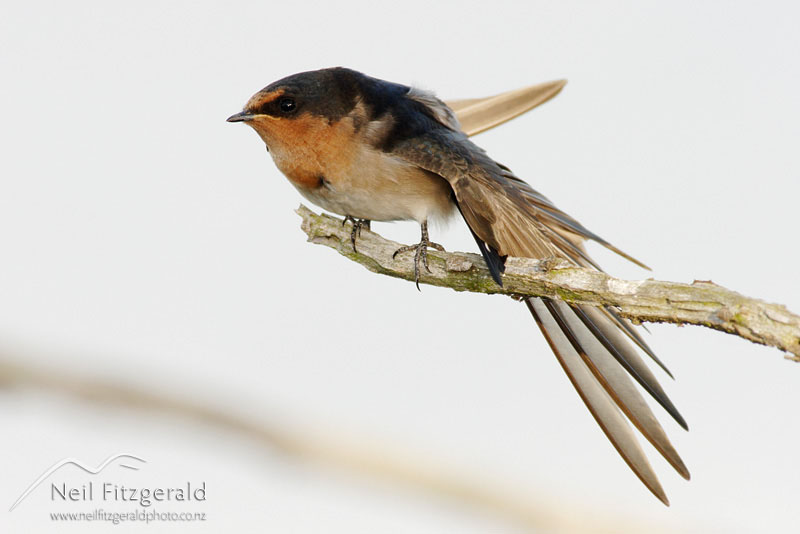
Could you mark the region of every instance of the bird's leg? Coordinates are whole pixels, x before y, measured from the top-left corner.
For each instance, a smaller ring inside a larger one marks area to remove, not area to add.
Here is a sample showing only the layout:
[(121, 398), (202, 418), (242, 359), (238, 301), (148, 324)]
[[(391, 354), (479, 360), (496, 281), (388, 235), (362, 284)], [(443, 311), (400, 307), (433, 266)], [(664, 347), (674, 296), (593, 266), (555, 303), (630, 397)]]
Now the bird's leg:
[(342, 223), (342, 227), (349, 221), (352, 223), (351, 240), (354, 252), (357, 252), (356, 247), (356, 238), (360, 236), (362, 227), (364, 227), (369, 230), (371, 229), (370, 227), (371, 221), (367, 219), (358, 219), (353, 217), (349, 215), (346, 215)]
[(430, 273), (427, 260), (427, 246), (445, 253), (444, 247), (439, 244), (430, 241), (428, 232), (427, 221), (421, 222), (421, 240), (417, 245), (404, 246), (396, 250), (393, 255), (393, 260), (398, 254), (413, 250), (415, 251), (414, 262), (415, 283), (418, 290), (420, 290), (419, 285), (419, 268), (421, 261), (425, 268)]

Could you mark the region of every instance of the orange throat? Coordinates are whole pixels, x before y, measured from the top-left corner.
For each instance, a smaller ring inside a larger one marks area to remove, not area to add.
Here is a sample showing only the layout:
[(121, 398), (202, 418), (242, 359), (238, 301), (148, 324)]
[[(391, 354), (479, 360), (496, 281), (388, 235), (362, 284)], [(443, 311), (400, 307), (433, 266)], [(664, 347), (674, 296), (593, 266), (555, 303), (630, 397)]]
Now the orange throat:
[(315, 189), (321, 187), (326, 176), (340, 175), (348, 170), (358, 145), (351, 119), (345, 118), (330, 125), (327, 119), (306, 113), (292, 119), (268, 116), (257, 116), (248, 123), (266, 143), (277, 167), (297, 187), (305, 189)]

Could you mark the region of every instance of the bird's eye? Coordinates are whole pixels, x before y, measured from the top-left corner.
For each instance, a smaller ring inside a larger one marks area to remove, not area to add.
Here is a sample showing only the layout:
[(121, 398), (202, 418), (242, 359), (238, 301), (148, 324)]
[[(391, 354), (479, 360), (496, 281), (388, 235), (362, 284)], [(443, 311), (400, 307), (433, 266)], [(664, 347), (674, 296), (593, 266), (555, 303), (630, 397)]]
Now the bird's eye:
[(291, 98), (286, 97), (280, 99), (279, 103), (279, 107), (282, 113), (291, 113), (295, 111), (297, 107), (295, 100)]

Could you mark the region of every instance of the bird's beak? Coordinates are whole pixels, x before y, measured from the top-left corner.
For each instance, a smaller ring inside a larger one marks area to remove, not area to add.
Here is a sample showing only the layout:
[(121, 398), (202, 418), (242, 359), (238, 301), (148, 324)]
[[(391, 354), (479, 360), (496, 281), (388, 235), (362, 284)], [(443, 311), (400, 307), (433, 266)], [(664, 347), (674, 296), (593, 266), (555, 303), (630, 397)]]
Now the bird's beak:
[(231, 116), (227, 118), (227, 122), (240, 122), (244, 121), (245, 122), (251, 120), (255, 117), (255, 114), (250, 113), (246, 111), (242, 111)]

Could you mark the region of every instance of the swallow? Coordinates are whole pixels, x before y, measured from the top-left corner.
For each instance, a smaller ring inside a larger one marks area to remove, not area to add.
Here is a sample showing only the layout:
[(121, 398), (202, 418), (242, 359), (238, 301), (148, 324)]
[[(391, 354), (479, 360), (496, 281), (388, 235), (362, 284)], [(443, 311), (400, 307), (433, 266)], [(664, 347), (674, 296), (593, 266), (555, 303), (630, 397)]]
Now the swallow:
[[(601, 270), (585, 251), (584, 242), (590, 239), (641, 266), (647, 267), (595, 234), (473, 143), (462, 129), (454, 111), (432, 93), (408, 86), (378, 79), (347, 68), (337, 67), (292, 75), (272, 83), (252, 96), (241, 111), (226, 119), (230, 122), (245, 122), (262, 138), (277, 167), (305, 199), (354, 223), (351, 237), (354, 247), (359, 231), (371, 221), (417, 221), (422, 234), (418, 244), (399, 249), (395, 255), (413, 251), (417, 284), (421, 266), (427, 268), (427, 248), (444, 249), (429, 239), (428, 221), (460, 216), (469, 228), (495, 282), (501, 285), (507, 256), (541, 259), (557, 257), (586, 268)], [(564, 371), (606, 436), (633, 472), (658, 499), (669, 506), (669, 501), (632, 429), (629, 420), (679, 474), (688, 480), (690, 473), (634, 382), (635, 381), (685, 430), (689, 428), (642, 357), (643, 352), (673, 377), (631, 324), (612, 308), (571, 304), (552, 298), (526, 297), (524, 301)]]

